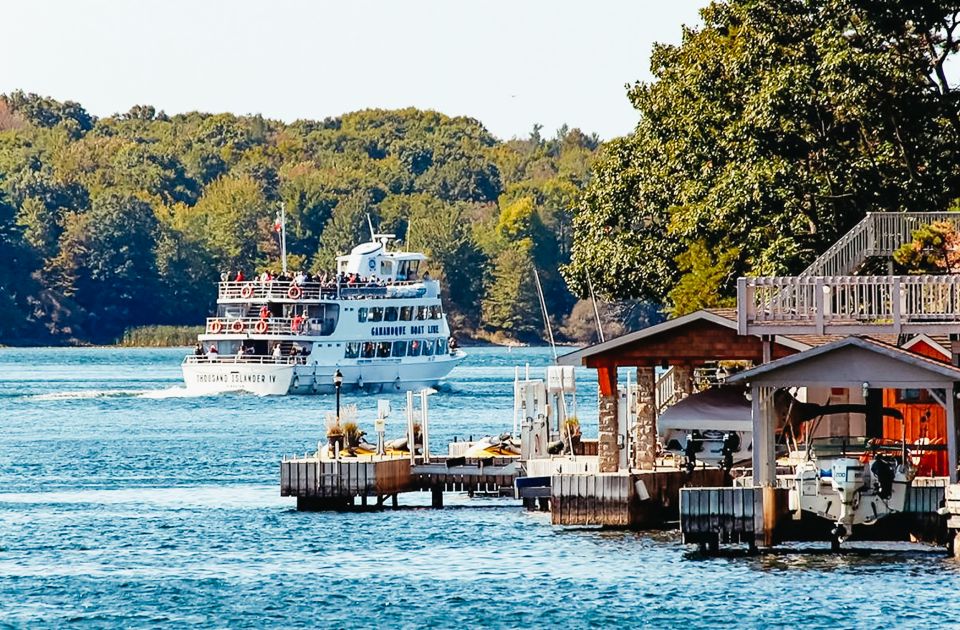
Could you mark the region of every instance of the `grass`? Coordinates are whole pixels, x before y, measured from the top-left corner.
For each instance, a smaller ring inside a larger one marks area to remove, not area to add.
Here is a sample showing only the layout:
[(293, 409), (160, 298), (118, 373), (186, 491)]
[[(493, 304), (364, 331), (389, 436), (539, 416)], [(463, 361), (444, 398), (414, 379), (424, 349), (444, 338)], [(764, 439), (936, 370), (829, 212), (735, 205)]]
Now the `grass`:
[(187, 346), (195, 344), (197, 336), (203, 332), (203, 326), (143, 326), (127, 329), (117, 344), (126, 347), (168, 347)]

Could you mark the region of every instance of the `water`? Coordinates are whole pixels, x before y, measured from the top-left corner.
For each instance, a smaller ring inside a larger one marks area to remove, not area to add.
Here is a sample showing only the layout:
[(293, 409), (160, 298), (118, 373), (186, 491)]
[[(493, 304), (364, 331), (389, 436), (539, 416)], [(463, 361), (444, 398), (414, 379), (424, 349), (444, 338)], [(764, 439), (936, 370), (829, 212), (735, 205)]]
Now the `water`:
[[(513, 501), (447, 495), (448, 508), (360, 514), (297, 513), (292, 500), (277, 496), (279, 455), (314, 449), (333, 397), (260, 398), (248, 395), (189, 397), (179, 384), (180, 350), (79, 349), (0, 349), (0, 626), (145, 626), (195, 624), (222, 627), (393, 627), (696, 626), (737, 623), (752, 626), (864, 627), (960, 623), (960, 566), (937, 549), (916, 545), (873, 543), (855, 553), (828, 554), (818, 545), (754, 557), (733, 556), (705, 559), (680, 544), (676, 533), (633, 533), (553, 528), (545, 514), (523, 512)], [(529, 362), (536, 372), (550, 360), (546, 349), (469, 349), (470, 357), (431, 401), (431, 435), (436, 451), (451, 438), (499, 432), (510, 427), (513, 366)], [(587, 436), (595, 434), (596, 386), (591, 370), (579, 375), (579, 409)], [(358, 403), (362, 418), (371, 418), (378, 396), (346, 395), (344, 404)], [(429, 505), (429, 495), (407, 495), (405, 505)], [(388, 424), (388, 434), (400, 434), (403, 422), (399, 415)], [(391, 395), (395, 410), (400, 410), (403, 396)]]

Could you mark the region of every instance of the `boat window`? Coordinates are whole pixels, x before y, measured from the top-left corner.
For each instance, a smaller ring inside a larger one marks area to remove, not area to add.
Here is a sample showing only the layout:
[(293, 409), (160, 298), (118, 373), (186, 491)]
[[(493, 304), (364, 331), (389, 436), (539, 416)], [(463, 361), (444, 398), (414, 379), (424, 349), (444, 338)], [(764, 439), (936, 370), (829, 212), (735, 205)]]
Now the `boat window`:
[(362, 358), (373, 358), (375, 355), (376, 347), (373, 342), (364, 342), (361, 354)]
[(368, 309), (364, 307), (358, 309), (358, 322), (362, 323), (367, 321), (368, 313)]
[(438, 339), (436, 342), (436, 354), (439, 355), (446, 354), (447, 350), (447, 340), (443, 339)]
[(394, 357), (402, 357), (406, 356), (407, 345), (407, 341), (395, 341), (393, 344), (393, 349), (392, 353)]
[(368, 321), (373, 322), (379, 322), (383, 320), (383, 307), (370, 307), (369, 312)]
[(386, 307), (384, 320), (389, 322), (393, 322), (398, 320), (398, 307)]
[(410, 260), (409, 263), (408, 274), (411, 280), (415, 279), (419, 268), (420, 260)]
[(411, 321), (413, 318), (413, 307), (409, 306), (405, 306), (400, 308), (399, 316), (401, 321)]
[(360, 342), (349, 342), (345, 344), (345, 350), (344, 357), (349, 359), (353, 359), (358, 358), (360, 351)]
[(377, 358), (388, 358), (391, 356), (391, 352), (392, 342), (379, 342), (377, 349)]
[(409, 349), (408, 356), (413, 357), (420, 356), (422, 347), (422, 343), (418, 340), (412, 340), (409, 344)]
[(434, 305), (430, 307), (430, 319), (442, 319), (442, 314), (441, 307), (438, 305)]
[(429, 339), (423, 341), (423, 347), (422, 352), (423, 356), (432, 356), (434, 353), (434, 340)]
[(418, 306), (416, 312), (416, 320), (423, 320), (428, 319), (428, 306)]
[(396, 281), (405, 281), (407, 276), (408, 261), (404, 260), (398, 261), (398, 270), (396, 276)]
[(380, 267), (380, 274), (382, 277), (386, 276), (388, 277), (393, 275), (393, 265), (392, 261), (386, 260), (382, 260)]

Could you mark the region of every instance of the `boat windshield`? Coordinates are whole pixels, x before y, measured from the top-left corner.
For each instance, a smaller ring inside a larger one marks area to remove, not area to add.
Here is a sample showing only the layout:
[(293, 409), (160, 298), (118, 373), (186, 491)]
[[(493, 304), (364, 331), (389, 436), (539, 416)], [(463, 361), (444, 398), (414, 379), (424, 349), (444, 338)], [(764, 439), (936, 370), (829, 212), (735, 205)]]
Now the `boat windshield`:
[(889, 451), (899, 452), (903, 446), (902, 442), (883, 438), (871, 438), (864, 436), (831, 436), (811, 439), (810, 448), (813, 458), (831, 458), (845, 456), (854, 456), (868, 452)]

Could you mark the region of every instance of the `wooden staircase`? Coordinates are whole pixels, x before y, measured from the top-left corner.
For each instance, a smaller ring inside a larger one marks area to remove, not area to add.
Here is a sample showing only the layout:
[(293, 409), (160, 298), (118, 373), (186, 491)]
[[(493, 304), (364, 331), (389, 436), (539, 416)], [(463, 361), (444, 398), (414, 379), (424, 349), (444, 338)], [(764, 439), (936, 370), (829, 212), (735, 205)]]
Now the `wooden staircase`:
[(872, 275), (856, 275), (869, 260), (880, 258), (890, 259), (900, 246), (911, 241), (913, 231), (922, 226), (947, 220), (960, 230), (960, 213), (931, 212), (927, 213), (870, 213), (800, 274), (794, 277), (755, 277), (738, 279), (738, 327), (740, 334), (770, 335), (775, 334), (960, 334), (960, 275), (918, 276)]

